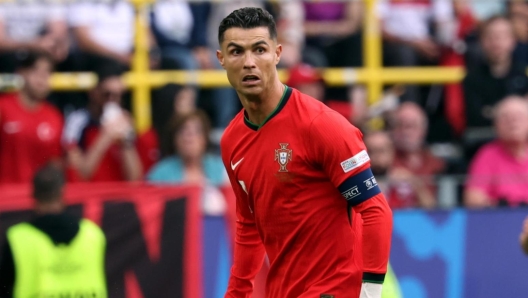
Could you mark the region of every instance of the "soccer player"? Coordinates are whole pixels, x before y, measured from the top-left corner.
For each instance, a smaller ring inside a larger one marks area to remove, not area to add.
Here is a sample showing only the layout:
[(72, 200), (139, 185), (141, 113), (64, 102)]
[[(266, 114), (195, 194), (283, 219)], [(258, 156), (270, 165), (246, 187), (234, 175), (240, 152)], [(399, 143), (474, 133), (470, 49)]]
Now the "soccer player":
[(237, 223), (234, 262), (226, 296), (232, 298), (247, 298), (252, 294), (253, 281), (267, 253), (270, 264), (266, 285), (266, 298), (304, 298), (381, 297), (381, 287), (387, 268), (392, 227), (392, 215), (370, 169), (369, 157), (362, 140), (362, 134), (343, 117), (320, 102), (280, 83), (276, 67), (281, 57), (282, 47), (277, 41), (276, 25), (272, 16), (260, 8), (242, 8), (231, 13), (220, 23), (218, 34), (220, 46), (217, 56), (244, 107), (227, 128), (221, 142), (222, 158), (236, 195)]

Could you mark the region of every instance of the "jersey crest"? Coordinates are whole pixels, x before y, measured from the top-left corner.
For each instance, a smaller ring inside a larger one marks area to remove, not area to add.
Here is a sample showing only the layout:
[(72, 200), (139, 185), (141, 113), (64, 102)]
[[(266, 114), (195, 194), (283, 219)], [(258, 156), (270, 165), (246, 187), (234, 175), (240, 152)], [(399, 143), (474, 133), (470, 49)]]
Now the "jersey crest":
[(275, 149), (275, 161), (279, 162), (280, 169), (279, 167), (279, 172), (288, 172), (287, 168), (286, 167), (288, 163), (288, 162), (292, 160), (292, 149), (288, 149), (287, 147), (290, 143), (279, 143), (279, 144), (281, 148), (279, 149)]

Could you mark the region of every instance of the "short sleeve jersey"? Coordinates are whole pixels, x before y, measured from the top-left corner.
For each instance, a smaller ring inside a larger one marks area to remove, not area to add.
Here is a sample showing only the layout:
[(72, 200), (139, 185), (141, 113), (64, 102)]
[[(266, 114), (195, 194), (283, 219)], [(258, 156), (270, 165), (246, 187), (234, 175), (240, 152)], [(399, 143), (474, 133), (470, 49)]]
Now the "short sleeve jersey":
[(51, 160), (61, 157), (61, 137), (63, 125), (63, 119), (61, 114), (55, 107), (48, 103), (41, 103), (35, 109), (29, 110), (22, 106), (19, 100), (18, 93), (0, 95), (0, 183), (26, 183), (30, 182), (36, 170)]
[[(380, 193), (370, 168), (369, 158), (362, 140), (362, 134), (343, 117), (320, 102), (287, 86), (280, 102), (276, 109), (260, 127), (251, 123), (242, 111), (237, 115), (226, 130), (221, 142), (222, 157), (237, 197), (237, 220), (243, 222), (254, 223), (266, 250), (270, 263), (267, 285), (267, 297), (298, 297), (302, 294), (306, 295), (307, 287), (329, 291), (337, 297), (348, 297), (352, 286), (361, 281), (360, 260), (353, 259), (353, 252), (358, 241), (355, 230), (350, 224), (347, 203), (354, 205)], [(322, 294), (316, 291), (308, 294)]]

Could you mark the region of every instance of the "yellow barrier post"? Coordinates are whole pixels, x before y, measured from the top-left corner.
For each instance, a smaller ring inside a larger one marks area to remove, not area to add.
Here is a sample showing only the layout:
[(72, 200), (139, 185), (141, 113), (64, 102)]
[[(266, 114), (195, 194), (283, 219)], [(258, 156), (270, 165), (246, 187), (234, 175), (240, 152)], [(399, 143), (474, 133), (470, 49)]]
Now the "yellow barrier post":
[(365, 16), (363, 38), (364, 43), (363, 47), (364, 67), (366, 68), (368, 75), (368, 81), (367, 85), (368, 89), (368, 100), (369, 104), (375, 103), (381, 97), (383, 85), (379, 77), (382, 64), (382, 50), (381, 35), (379, 21), (377, 17), (376, 6), (376, 0), (364, 0), (365, 6)]
[(131, 72), (125, 80), (133, 82), (130, 86), (132, 87), (132, 108), (137, 132), (141, 133), (150, 128), (151, 124), (150, 86), (149, 77), (149, 44), (148, 25), (147, 21), (149, 0), (131, 0), (135, 7), (136, 14), (135, 25), (135, 50), (132, 62), (132, 67)]
[[(382, 48), (380, 24), (377, 15), (376, 0), (365, 0), (365, 16), (363, 36), (363, 51), (364, 67), (367, 73), (367, 81), (368, 100), (369, 106), (380, 100), (383, 90), (383, 83), (380, 78), (382, 67)], [(383, 122), (379, 119), (372, 119), (369, 124), (374, 129), (378, 129), (383, 127)]]

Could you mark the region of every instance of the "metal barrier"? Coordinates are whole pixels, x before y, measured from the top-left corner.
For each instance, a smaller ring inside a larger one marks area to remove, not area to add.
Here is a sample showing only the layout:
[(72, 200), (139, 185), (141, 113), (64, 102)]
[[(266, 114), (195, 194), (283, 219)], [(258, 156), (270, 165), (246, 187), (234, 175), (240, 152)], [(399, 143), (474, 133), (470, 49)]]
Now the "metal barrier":
[[(382, 46), (380, 28), (380, 23), (376, 15), (375, 5), (377, 0), (364, 0), (365, 15), (363, 29), (364, 44), (363, 48), (364, 68), (330, 68), (323, 71), (324, 78), (329, 86), (340, 86), (358, 83), (366, 84), (370, 104), (375, 102), (381, 97), (383, 84), (390, 83), (413, 83), (417, 84), (446, 83), (458, 82), (465, 76), (465, 70), (460, 67), (417, 67), (403, 68), (399, 67), (389, 68), (382, 67)], [(125, 80), (132, 93), (132, 107), (136, 127), (139, 132), (145, 131), (151, 126), (150, 95), (150, 89), (170, 83), (186, 84), (191, 83), (206, 87), (229, 86), (225, 72), (221, 70), (191, 71), (150, 71), (148, 63), (148, 42), (147, 37), (148, 19), (148, 6), (155, 0), (130, 0), (135, 7), (136, 15), (135, 28), (136, 32), (135, 41), (135, 49), (131, 71), (125, 75)], [(54, 90), (86, 90), (93, 86), (97, 79), (92, 73), (57, 73), (52, 76), (51, 85)], [(283, 80), (287, 78), (287, 72), (280, 70), (280, 76)], [(11, 75), (0, 79), (7, 80), (13, 80)], [(193, 2), (202, 2), (207, 0), (189, 0)], [(288, 0), (275, 0), (275, 2), (286, 1)], [(340, 0), (346, 2), (351, 0)]]

